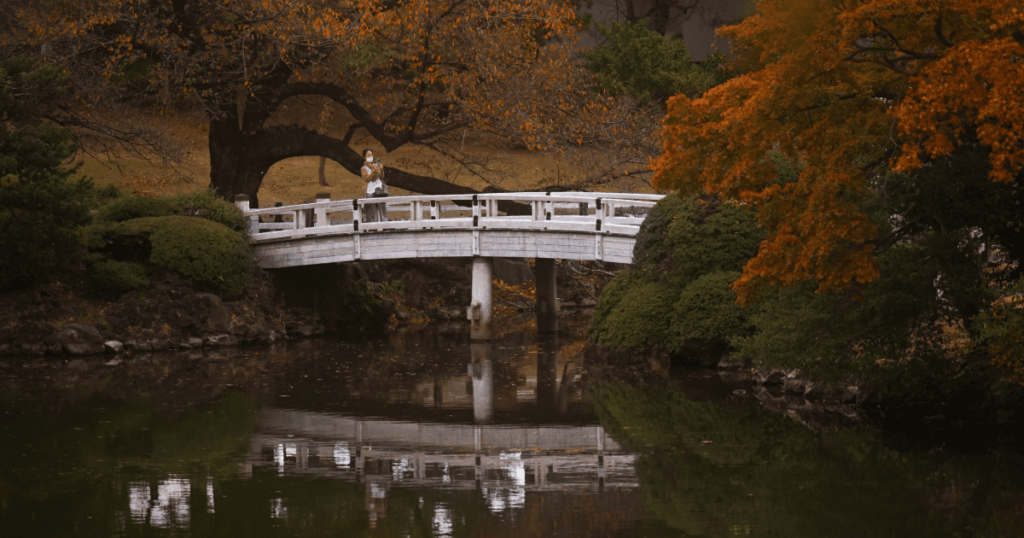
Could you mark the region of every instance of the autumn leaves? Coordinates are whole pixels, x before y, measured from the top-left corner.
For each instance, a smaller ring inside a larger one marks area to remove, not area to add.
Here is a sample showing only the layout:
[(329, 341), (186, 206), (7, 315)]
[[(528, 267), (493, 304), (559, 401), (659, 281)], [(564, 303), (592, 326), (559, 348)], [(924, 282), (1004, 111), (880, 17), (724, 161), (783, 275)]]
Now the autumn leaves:
[[(859, 204), (877, 193), (877, 178), (888, 169), (910, 173), (964, 146), (978, 144), (988, 151), (991, 180), (1012, 182), (1024, 169), (1024, 45), (1024, 6), (1008, 0), (972, 0), (952, 3), (935, 0), (873, 0), (850, 2), (827, 0), (763, 0), (757, 4), (758, 13), (739, 24), (719, 30), (733, 42), (732, 66), (744, 73), (692, 100), (680, 95), (672, 100), (664, 132), (664, 155), (655, 163), (657, 187), (719, 194), (757, 207), (769, 235), (735, 287), (743, 300), (754, 298), (765, 285), (815, 281), (821, 290), (848, 289), (872, 280), (879, 273), (874, 258), (876, 230)], [(765, 155), (770, 150), (778, 151), (801, 170), (794, 182), (779, 185), (775, 169)]]

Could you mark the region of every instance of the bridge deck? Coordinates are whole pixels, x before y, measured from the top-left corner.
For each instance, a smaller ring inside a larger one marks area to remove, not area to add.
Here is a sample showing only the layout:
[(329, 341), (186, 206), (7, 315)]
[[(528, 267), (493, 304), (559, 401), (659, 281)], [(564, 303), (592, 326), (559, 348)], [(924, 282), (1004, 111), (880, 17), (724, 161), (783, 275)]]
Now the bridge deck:
[[(262, 267), (270, 268), (366, 260), (430, 257), (497, 257), (556, 258), (631, 263), (634, 238), (648, 211), (662, 195), (622, 193), (504, 193), (454, 196), (416, 196), (347, 200), (332, 200), (321, 194), (315, 203), (249, 210), (247, 198), (236, 201), (249, 220), (250, 242)], [(384, 222), (364, 222), (363, 217), (367, 206), (385, 204), (392, 220)], [(530, 207), (530, 215), (509, 215), (499, 208), (510, 201)]]

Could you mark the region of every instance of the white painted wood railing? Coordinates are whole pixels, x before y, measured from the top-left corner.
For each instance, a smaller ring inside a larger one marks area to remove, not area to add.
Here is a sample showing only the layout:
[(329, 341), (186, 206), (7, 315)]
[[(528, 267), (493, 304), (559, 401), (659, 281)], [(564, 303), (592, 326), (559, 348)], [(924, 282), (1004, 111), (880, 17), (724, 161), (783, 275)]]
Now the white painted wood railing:
[[(361, 234), (365, 232), (447, 230), (445, 229), (588, 232), (611, 235), (635, 236), (648, 211), (664, 195), (623, 193), (564, 192), (560, 193), (512, 193), (465, 195), (409, 196), (332, 200), (322, 192), (313, 203), (255, 209), (250, 209), (247, 197), (238, 196), (235, 203), (244, 213), (249, 223), (250, 240), (253, 244), (324, 235)], [(366, 207), (385, 203), (389, 217), (386, 222), (363, 222)], [(520, 202), (530, 207), (531, 215), (506, 215), (499, 211), (500, 201)], [(455, 205), (460, 202), (469, 206)]]

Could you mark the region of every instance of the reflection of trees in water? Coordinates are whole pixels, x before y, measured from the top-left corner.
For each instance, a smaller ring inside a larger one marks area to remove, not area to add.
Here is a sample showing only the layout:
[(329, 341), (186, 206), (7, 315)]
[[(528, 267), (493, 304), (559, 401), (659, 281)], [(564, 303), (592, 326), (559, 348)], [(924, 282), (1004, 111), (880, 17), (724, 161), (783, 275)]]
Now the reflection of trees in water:
[[(926, 500), (952, 484), (986, 484), (999, 494), (1023, 499), (1019, 479), (1013, 487), (1009, 476), (1021, 477), (1019, 458), (976, 466), (972, 462), (928, 454), (899, 453), (888, 448), (869, 432), (812, 432), (787, 417), (768, 413), (752, 404), (731, 406), (691, 401), (678, 389), (635, 388), (618, 385), (593, 387), (595, 408), (607, 432), (626, 446), (640, 451), (637, 469), (647, 508), (675, 529), (694, 534), (768, 534), (797, 537), (944, 536), (956, 534), (951, 522), (966, 526), (969, 509), (985, 511), (984, 498), (965, 496), (958, 505), (937, 515), (938, 506)], [(1024, 521), (1018, 511), (1016, 528)]]
[(20, 368), (6, 371), (0, 380), (0, 405), (8, 404), (18, 407), (35, 406), (51, 415), (75, 411), (90, 405), (89, 399), (102, 398), (122, 406), (142, 404), (161, 406), (168, 415), (184, 412), (197, 403), (208, 402), (221, 396), (227, 387), (245, 387), (247, 392), (254, 396), (273, 388), (276, 381), (274, 374), (295, 361), (283, 346), (267, 348), (230, 348), (132, 354), (120, 358), (120, 364), (106, 365), (103, 360), (73, 359), (70, 364), (62, 358), (35, 361), (32, 368)]
[(535, 403), (538, 408), (560, 413), (565, 413), (571, 401), (583, 402), (584, 388), (580, 381), (583, 364), (582, 347), (579, 342), (561, 342), (556, 338), (531, 335), (516, 335), (491, 343), (470, 343), (466, 341), (423, 340), (406, 336), (386, 349), (379, 350), (368, 362), (364, 374), (354, 383), (352, 397), (386, 401), (390, 403), (425, 405), (431, 407), (468, 407), (477, 399), (474, 391), (486, 388), (482, 382), (483, 372), (487, 370), (494, 406), (507, 409), (521, 402)]
[[(239, 390), (230, 390), (216, 400), (195, 402), (169, 417), (160, 404), (162, 397), (153, 397), (154, 406), (137, 403), (132, 407), (106, 396), (94, 394), (79, 400), (76, 408), (57, 416), (24, 412), (5, 413), (0, 433), (9, 440), (0, 447), (0, 486), (4, 500), (0, 515), (4, 536), (60, 536), (75, 528), (80, 536), (130, 534), (131, 528), (191, 529), (195, 534), (212, 531), (215, 514), (215, 487), (220, 480), (238, 475), (239, 464), (246, 459), (255, 423), (255, 399)], [(192, 365), (202, 373), (202, 365)]]

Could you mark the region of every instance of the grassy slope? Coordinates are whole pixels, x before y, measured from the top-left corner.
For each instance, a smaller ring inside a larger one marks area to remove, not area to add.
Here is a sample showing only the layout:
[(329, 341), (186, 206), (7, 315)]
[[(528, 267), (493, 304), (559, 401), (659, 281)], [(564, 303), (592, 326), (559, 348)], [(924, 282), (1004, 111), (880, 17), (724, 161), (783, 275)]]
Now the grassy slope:
[[(114, 162), (102, 156), (81, 155), (82, 170), (100, 185), (117, 184), (127, 194), (153, 196), (198, 190), (209, 185), (210, 163), (204, 121), (183, 116), (167, 122), (163, 117), (151, 119), (167, 125), (168, 133), (185, 151), (183, 162), (173, 166), (132, 157), (121, 156)], [(486, 162), (491, 180), (506, 190), (519, 190), (576, 180), (575, 173), (565, 160), (552, 153), (534, 152), (504, 148), (499, 144), (468, 133), (464, 139), (460, 131), (448, 142), (477, 161)], [(279, 201), (290, 204), (314, 199), (316, 193), (326, 190), (334, 199), (355, 198), (365, 191), (361, 178), (351, 174), (332, 161), (327, 162), (325, 172), (329, 186), (321, 187), (318, 183), (318, 157), (298, 157), (279, 162), (268, 173), (259, 191), (261, 205), (267, 206)], [(357, 152), (368, 146), (385, 164), (402, 168), (410, 172), (431, 176), (478, 189), (484, 189), (488, 184), (469, 173), (456, 162), (422, 146), (407, 145), (389, 154), (364, 133), (357, 133), (351, 145)], [(608, 186), (604, 190), (634, 189), (643, 192), (651, 189), (639, 182), (624, 182)], [(308, 111), (291, 111), (301, 124), (307, 124)], [(392, 196), (407, 194), (402, 189), (392, 189)]]

